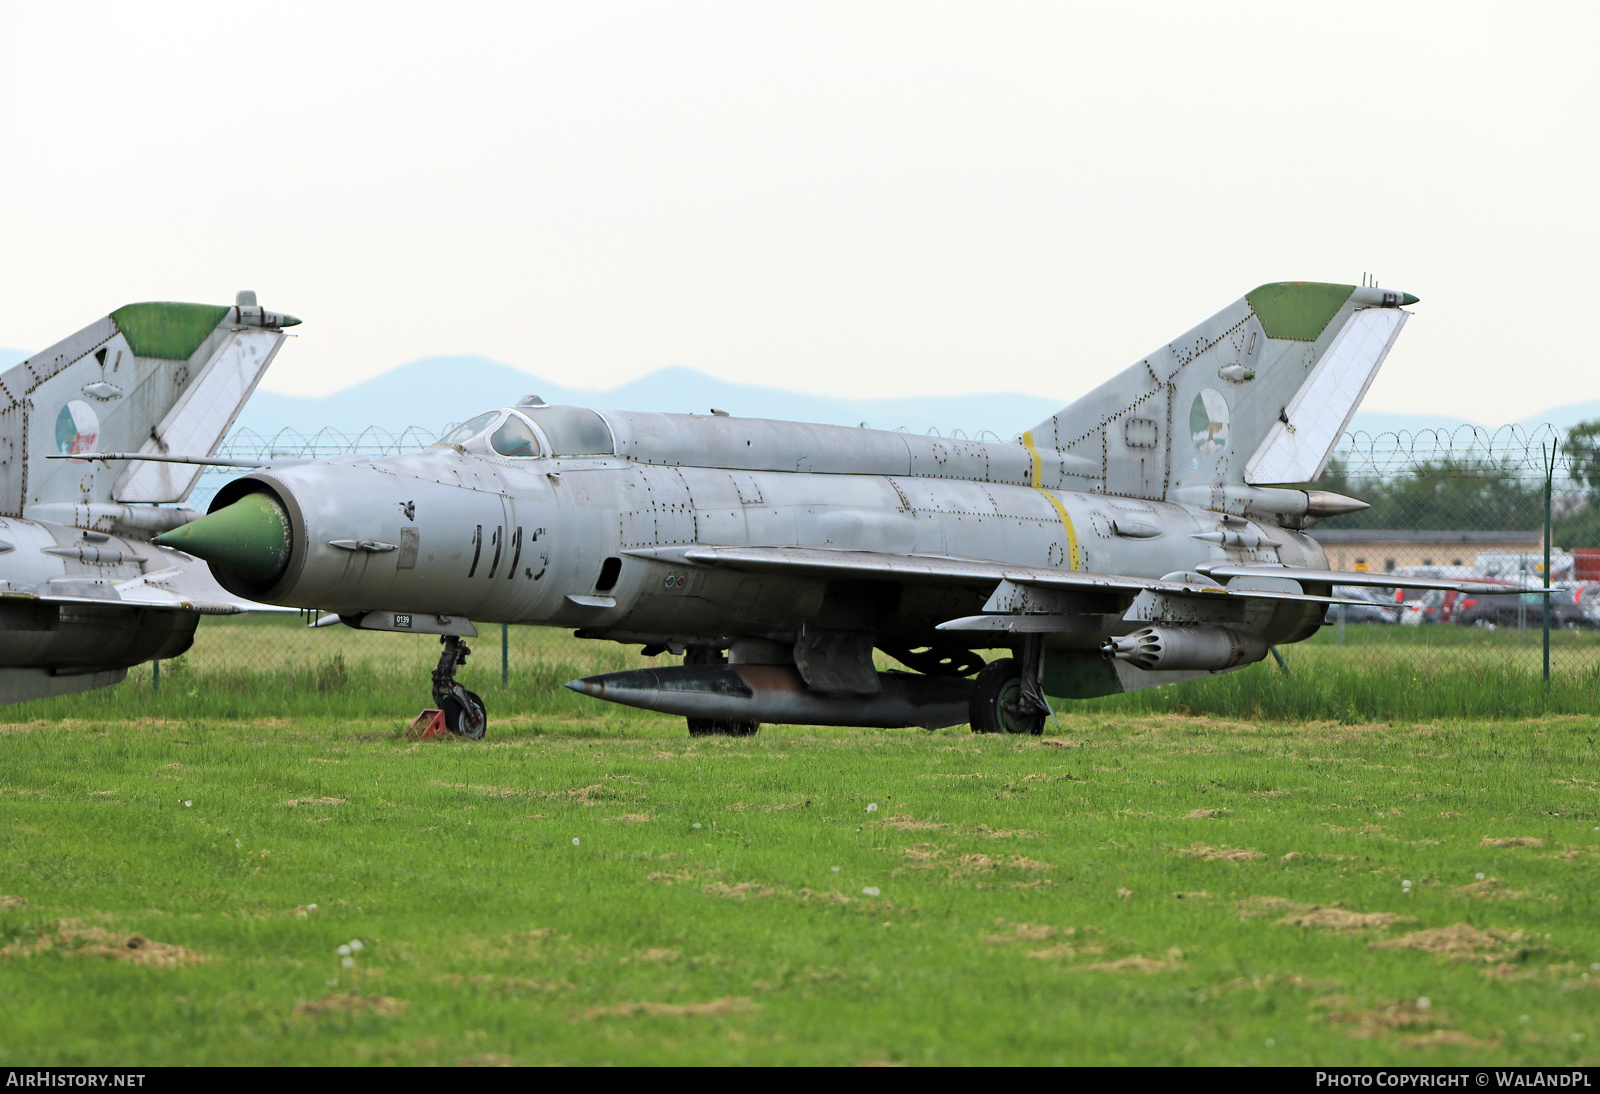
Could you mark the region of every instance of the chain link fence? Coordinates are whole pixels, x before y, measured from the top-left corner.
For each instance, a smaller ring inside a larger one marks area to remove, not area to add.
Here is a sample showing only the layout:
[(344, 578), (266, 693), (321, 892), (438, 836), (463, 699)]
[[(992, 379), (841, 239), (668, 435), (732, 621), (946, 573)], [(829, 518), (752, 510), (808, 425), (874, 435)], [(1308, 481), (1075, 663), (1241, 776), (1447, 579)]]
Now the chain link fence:
[[(1339, 588), (1361, 605), (1335, 606), (1318, 636), (1283, 650), (1290, 673), (1311, 674), (1333, 671), (1426, 681), (1448, 675), (1503, 680), (1507, 672), (1574, 683), (1600, 683), (1600, 469), (1595, 432), (1544, 427), (1528, 433), (1517, 428), (1345, 436), (1317, 487), (1366, 500), (1370, 509), (1321, 522), (1309, 531), (1324, 545), (1332, 568), (1393, 574), (1397, 589)], [(308, 631), (304, 612), (204, 619), (192, 650), (174, 661), (136, 669), (123, 687), (181, 689), (222, 687), (241, 694), (283, 686), (324, 692), (355, 687), (386, 689), (398, 704), (428, 705), (429, 675), (440, 652), (433, 639), (331, 626)], [(501, 692), (564, 692), (559, 683), (579, 676), (654, 663), (632, 648), (578, 639), (552, 628), (486, 625), (461, 678), (488, 699)], [(387, 454), (420, 449), (432, 441), (435, 432), (414, 427), (400, 432), (370, 429), (351, 436), (328, 428), (309, 437), (286, 430), (268, 439), (244, 430), (230, 437), (221, 452), (231, 458), (313, 458), (339, 453)], [(1406, 576), (1450, 577), (1513, 593), (1500, 596), (1406, 588)], [(209, 469), (190, 504), (201, 509), (235, 470)], [(1276, 672), (1270, 661), (1247, 672)]]
[[(1369, 509), (1322, 522), (1309, 531), (1324, 547), (1333, 569), (1393, 573), (1399, 586), (1393, 590), (1339, 589), (1367, 604), (1332, 609), (1323, 632), (1303, 652), (1373, 668), (1455, 667), (1469, 671), (1516, 668), (1544, 676), (1584, 677), (1600, 673), (1600, 475), (1596, 475), (1591, 435), (1582, 427), (1565, 432), (1544, 425), (1530, 432), (1515, 428), (1346, 435), (1317, 486), (1368, 501)], [(1406, 576), (1458, 578), (1485, 590), (1484, 594), (1407, 589)]]

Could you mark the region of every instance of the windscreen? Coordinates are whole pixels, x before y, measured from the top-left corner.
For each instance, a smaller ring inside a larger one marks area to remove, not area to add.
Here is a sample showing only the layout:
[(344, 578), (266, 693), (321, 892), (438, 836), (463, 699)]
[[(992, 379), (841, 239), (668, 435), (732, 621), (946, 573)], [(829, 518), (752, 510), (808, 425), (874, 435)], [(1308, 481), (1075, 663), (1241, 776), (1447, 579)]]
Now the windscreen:
[(460, 444), (475, 436), (489, 426), (498, 415), (500, 411), (491, 411), (473, 418), (449, 431), (436, 442), (440, 444)]

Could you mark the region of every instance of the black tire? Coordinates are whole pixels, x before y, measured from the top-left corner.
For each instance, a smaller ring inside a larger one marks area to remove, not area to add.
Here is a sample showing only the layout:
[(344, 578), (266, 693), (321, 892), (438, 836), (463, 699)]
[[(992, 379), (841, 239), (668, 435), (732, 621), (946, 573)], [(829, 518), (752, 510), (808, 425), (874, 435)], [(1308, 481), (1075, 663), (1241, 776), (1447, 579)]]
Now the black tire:
[(480, 696), (470, 690), (462, 689), (462, 693), (472, 705), (475, 717), (469, 718), (467, 709), (452, 695), (446, 696), (441, 704), (446, 727), (452, 734), (468, 740), (482, 740), (486, 734), (487, 725), (486, 710)]
[(687, 717), (687, 723), (690, 737), (721, 736), (744, 737), (753, 736), (760, 728), (760, 723), (752, 721), (722, 721), (705, 718)]
[(977, 675), (969, 704), (969, 720), (973, 733), (1042, 734), (1045, 720), (1044, 713), (1022, 716), (1014, 712), (1014, 706), (1021, 697), (1021, 666), (1014, 658), (1005, 658), (990, 663)]

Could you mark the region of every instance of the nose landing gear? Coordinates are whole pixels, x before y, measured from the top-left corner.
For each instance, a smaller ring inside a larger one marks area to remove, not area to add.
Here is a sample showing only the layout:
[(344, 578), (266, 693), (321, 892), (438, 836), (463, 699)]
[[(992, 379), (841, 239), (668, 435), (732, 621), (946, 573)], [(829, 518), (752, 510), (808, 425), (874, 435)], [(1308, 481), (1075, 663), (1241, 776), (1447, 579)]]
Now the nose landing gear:
[(462, 639), (453, 635), (441, 636), (441, 643), (444, 647), (437, 667), (432, 674), (432, 692), (436, 707), (443, 712), (446, 728), (453, 734), (469, 740), (481, 740), (486, 734), (487, 722), (486, 711), (481, 697), (461, 685), (455, 678), (455, 670), (464, 663), (471, 651)]

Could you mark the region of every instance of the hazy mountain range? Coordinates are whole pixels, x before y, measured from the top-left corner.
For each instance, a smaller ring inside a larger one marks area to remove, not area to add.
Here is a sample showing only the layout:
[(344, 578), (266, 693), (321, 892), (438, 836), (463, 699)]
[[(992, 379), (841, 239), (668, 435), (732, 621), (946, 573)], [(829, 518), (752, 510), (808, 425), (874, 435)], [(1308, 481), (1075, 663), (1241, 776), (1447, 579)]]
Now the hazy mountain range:
[[(946, 435), (958, 429), (970, 437), (985, 429), (1005, 439), (1037, 424), (1064, 404), (1055, 398), (1017, 393), (855, 398), (794, 392), (775, 387), (728, 382), (684, 367), (668, 367), (609, 390), (571, 387), (486, 358), (471, 355), (428, 357), (403, 365), (347, 389), (317, 398), (257, 391), (236, 424), (268, 439), (286, 427), (308, 437), (327, 426), (351, 436), (372, 425), (396, 433), (412, 425), (434, 433), (489, 408), (508, 405), (526, 394), (538, 394), (550, 403), (569, 403), (607, 408), (706, 413), (713, 407), (738, 415), (890, 429), (902, 427), (919, 434), (933, 428)], [(1360, 410), (1349, 428), (1373, 434), (1491, 424), (1446, 415)], [(1600, 418), (1600, 399), (1554, 407), (1515, 423), (1528, 429), (1546, 423), (1563, 430), (1581, 421)], [(0, 369), (24, 359), (22, 352), (0, 349)]]

